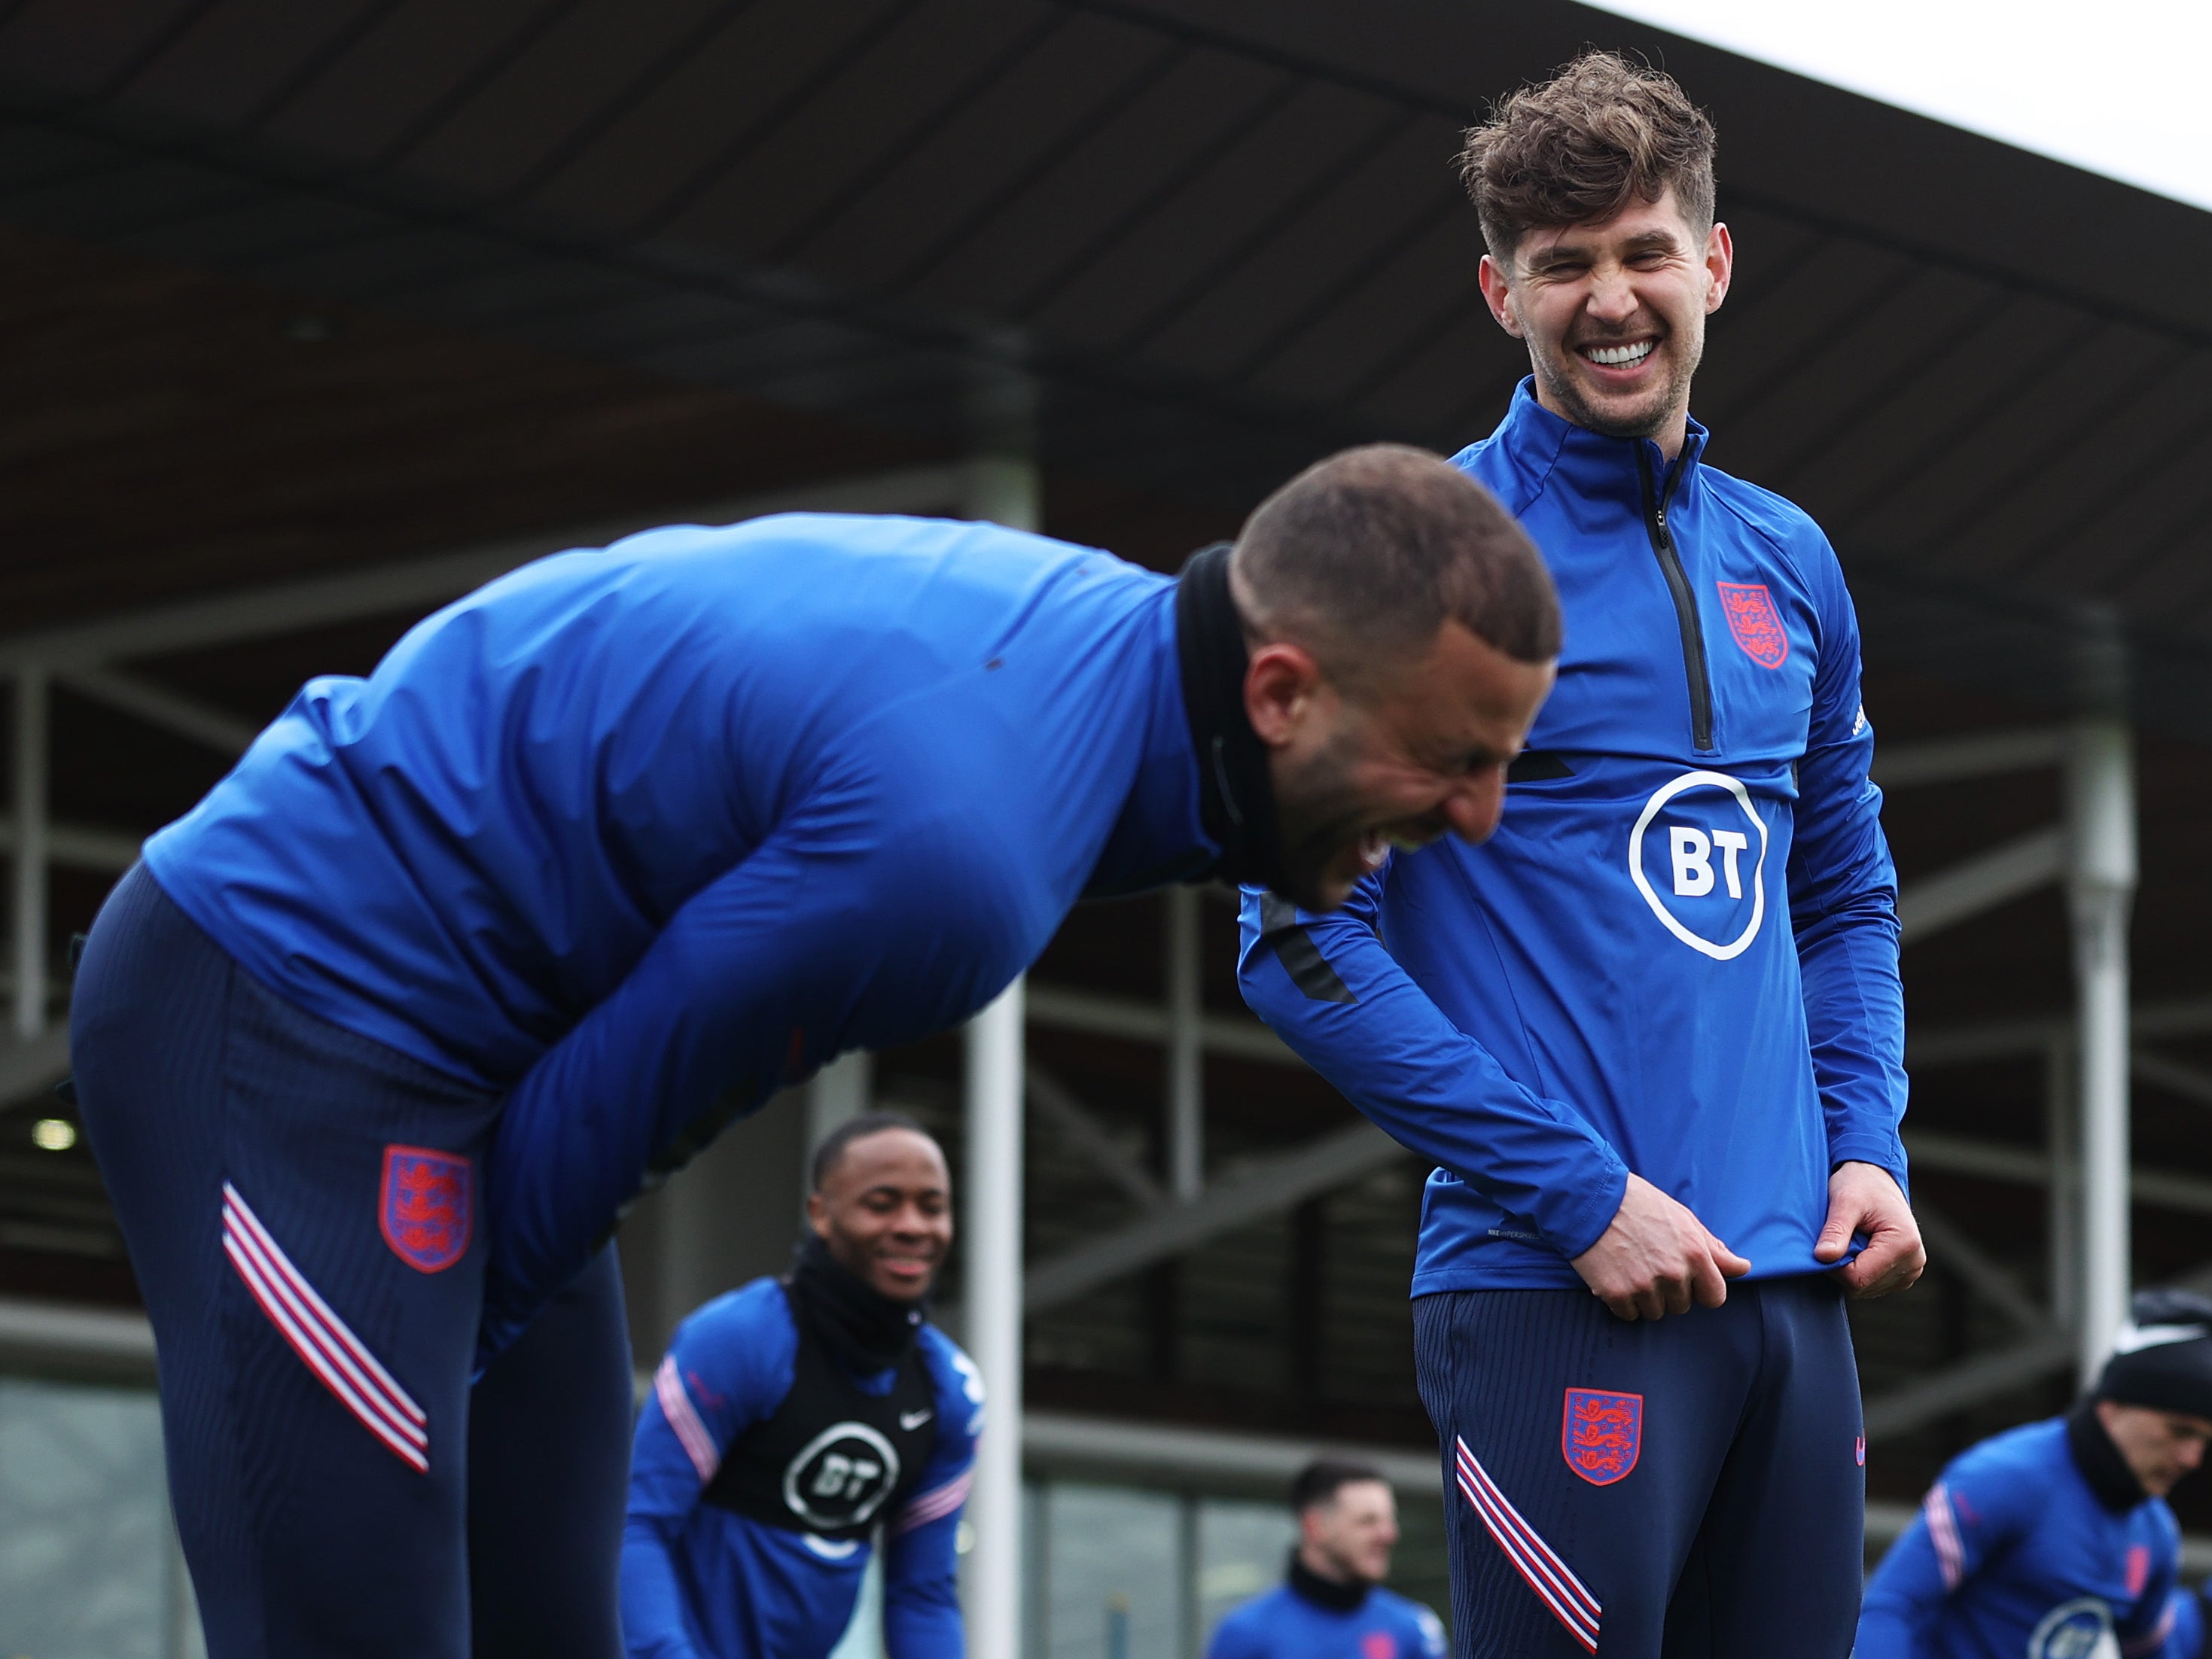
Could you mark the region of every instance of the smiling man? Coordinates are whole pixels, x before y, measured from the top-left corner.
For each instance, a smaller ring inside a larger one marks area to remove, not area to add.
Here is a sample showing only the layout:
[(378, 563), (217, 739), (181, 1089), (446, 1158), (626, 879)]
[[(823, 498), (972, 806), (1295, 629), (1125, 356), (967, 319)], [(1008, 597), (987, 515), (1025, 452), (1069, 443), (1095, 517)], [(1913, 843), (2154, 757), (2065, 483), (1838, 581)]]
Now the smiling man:
[(1840, 1659), (1850, 1650), (1860, 1576), (1864, 1442), (1844, 1300), (1910, 1285), (1924, 1260), (1904, 1193), (1902, 1030), (1893, 872), (1879, 824), (1854, 614), (1832, 549), (1801, 510), (1704, 463), (1707, 434), (1687, 413), (1706, 322), (1728, 295), (1734, 249), (1714, 215), (1713, 129), (1668, 76), (1595, 52), (1506, 99), (1468, 138), (1462, 165), (1487, 243), (1480, 285), (1497, 323), (1527, 348), (1531, 369), (1497, 432), (1458, 457), (1530, 530), (1560, 592), (1566, 627), (1556, 688), (1514, 766), (1501, 825), (1488, 846), (1401, 847), (1330, 917), (1248, 890), (1240, 975), (1252, 1007), (1376, 1122), (1440, 1165), (1427, 1187), (1414, 1286), (1419, 1381), (1444, 1449), (1454, 1546), (1455, 1639), (1462, 1656)]
[(630, 1659), (823, 1659), (849, 1625), (878, 1530), (884, 1553), (883, 1638), (888, 1659), (959, 1659), (965, 1648), (957, 1593), (956, 1536), (983, 1417), (983, 1385), (972, 1362), (926, 1318), (926, 1299), (952, 1241), (950, 1179), (939, 1145), (905, 1115), (877, 1111), (853, 1119), (827, 1137), (814, 1155), (805, 1231), (787, 1277), (760, 1279), (704, 1305), (684, 1322), (656, 1375), (636, 1429), (623, 1561), (623, 1626)]
[[(72, 998), (72, 1058), (85, 1121), (156, 1332), (171, 1490), (212, 1656), (605, 1659), (621, 1647), (613, 1597), (629, 1359), (606, 1237), (631, 1200), (730, 1124), (841, 1052), (907, 1042), (965, 1020), (1030, 964), (1076, 902), (1218, 875), (1324, 906), (1338, 902), (1389, 840), (1487, 833), (1509, 762), (1551, 681), (1557, 599), (1528, 537), (1486, 489), (1432, 453), (1375, 445), (1318, 461), (1260, 504), (1233, 547), (1200, 555), (1176, 580), (1085, 548), (990, 525), (798, 514), (718, 527), (675, 526), (528, 564), (416, 624), (367, 678), (315, 678), (192, 813), (155, 836), (96, 921)], [(471, 1458), (471, 1441), (537, 1455)]]

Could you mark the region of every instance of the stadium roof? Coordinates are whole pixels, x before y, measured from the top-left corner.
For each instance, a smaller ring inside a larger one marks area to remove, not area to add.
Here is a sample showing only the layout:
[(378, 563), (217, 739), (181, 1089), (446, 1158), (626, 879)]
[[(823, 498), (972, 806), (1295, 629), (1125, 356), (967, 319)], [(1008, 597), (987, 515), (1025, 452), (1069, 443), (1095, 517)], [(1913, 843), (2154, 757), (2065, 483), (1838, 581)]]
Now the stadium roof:
[(1854, 574), (1875, 650), (2027, 696), (2064, 696), (2064, 635), (2085, 603), (2111, 606), (2133, 637), (2149, 718), (2198, 732), (2212, 726), (2212, 532), (2206, 526), (2212, 394), (2200, 283), (2212, 257), (2212, 215), (1571, 3), (1341, 5), (1237, 0), (21, 0), (0, 10), (0, 222), (16, 230), (0, 313), (14, 328), (0, 522), (14, 550), (0, 594), (23, 621), (420, 548), (637, 499), (729, 494), (751, 473), (966, 447), (1008, 384), (1033, 386), (1042, 454), (1059, 475), (1222, 517), (1326, 447), (1381, 434), (1450, 448), (1488, 429), (1522, 364), (1476, 302), (1476, 234), (1449, 161), (1476, 102), (1595, 42), (1640, 50), (1675, 70), (1716, 115), (1742, 270), (1698, 387), (1717, 462), (1797, 497), (1825, 523)]

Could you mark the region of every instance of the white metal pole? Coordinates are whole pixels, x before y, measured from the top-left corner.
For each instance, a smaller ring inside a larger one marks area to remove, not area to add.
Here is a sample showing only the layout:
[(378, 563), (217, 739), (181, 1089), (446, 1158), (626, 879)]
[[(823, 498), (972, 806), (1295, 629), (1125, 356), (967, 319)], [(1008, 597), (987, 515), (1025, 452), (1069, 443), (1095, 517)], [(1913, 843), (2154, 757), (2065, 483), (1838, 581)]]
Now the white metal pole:
[(965, 1238), (967, 1344), (988, 1389), (986, 1427), (978, 1448), (968, 1515), (974, 1528), (966, 1625), (972, 1659), (1016, 1659), (1020, 1650), (1022, 1477), (1023, 1094), (1024, 981), (1018, 978), (969, 1024), (966, 1033), (968, 1145)]
[(2080, 1139), (2073, 1104), (2075, 1081), (2075, 1047), (2069, 1039), (2053, 1039), (2045, 1053), (2046, 1138), (2051, 1174), (2046, 1191), (2047, 1249), (2049, 1253), (2049, 1312), (2053, 1324), (2064, 1332), (2075, 1330), (2079, 1316), (2079, 1280), (2081, 1264), (2080, 1194), (2076, 1153)]
[(14, 1026), (18, 1039), (30, 1041), (44, 1034), (46, 1022), (46, 950), (48, 903), (48, 842), (49, 682), (44, 668), (27, 663), (16, 670), (14, 690), (14, 774), (12, 796), (15, 850), (14, 866)]
[(1166, 896), (1165, 975), (1168, 1012), (1167, 1094), (1169, 1110), (1169, 1185), (1176, 1200), (1188, 1203), (1201, 1195), (1204, 1182), (1203, 1072), (1200, 893), (1190, 886), (1170, 887)]
[(2130, 731), (2122, 720), (2099, 718), (2076, 725), (2068, 770), (2070, 905), (2078, 999), (2082, 1263), (2078, 1352), (2082, 1382), (2093, 1382), (2126, 1314), (2130, 1289), (2130, 1067), (2128, 927), (2136, 871), (2133, 755)]
[(815, 1149), (838, 1127), (870, 1109), (873, 1095), (873, 1055), (865, 1050), (854, 1050), (841, 1055), (819, 1071), (807, 1085), (805, 1146), (802, 1151), (801, 1196), (811, 1190), (811, 1166)]
[[(975, 1540), (968, 1564), (965, 1620), (970, 1659), (1020, 1659), (1024, 1552), (1022, 1476), (1024, 981), (1018, 977), (969, 1023), (966, 1034), (966, 1109), (968, 1133), (964, 1231), (966, 1341), (988, 1390), (987, 1422), (978, 1449), (967, 1515)], [(1041, 479), (1029, 451), (1030, 410), (1027, 385), (1010, 377), (977, 401), (989, 451), (969, 464), (967, 515), (1018, 529), (1034, 530), (1042, 523)]]

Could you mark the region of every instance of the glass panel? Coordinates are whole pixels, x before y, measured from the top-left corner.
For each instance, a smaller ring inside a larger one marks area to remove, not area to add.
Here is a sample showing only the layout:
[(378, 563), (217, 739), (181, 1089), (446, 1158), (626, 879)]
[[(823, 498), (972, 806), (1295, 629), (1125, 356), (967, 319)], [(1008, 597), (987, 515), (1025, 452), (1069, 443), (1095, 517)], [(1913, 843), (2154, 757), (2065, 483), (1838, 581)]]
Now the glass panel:
[(1297, 1533), (1294, 1519), (1280, 1503), (1206, 1498), (1200, 1500), (1197, 1592), (1201, 1642), (1210, 1642), (1216, 1626), (1228, 1612), (1279, 1583)]
[(0, 1653), (36, 1655), (38, 1659), (171, 1659), (187, 1646), (184, 1632), (195, 1624), (179, 1606), (184, 1576), (173, 1559), (173, 1542), (167, 1510), (158, 1407), (151, 1392), (0, 1377)]
[(1183, 1606), (1178, 1498), (1170, 1494), (1075, 1483), (1054, 1483), (1046, 1489), (1046, 1601), (1044, 1659), (1182, 1659), (1179, 1626)]

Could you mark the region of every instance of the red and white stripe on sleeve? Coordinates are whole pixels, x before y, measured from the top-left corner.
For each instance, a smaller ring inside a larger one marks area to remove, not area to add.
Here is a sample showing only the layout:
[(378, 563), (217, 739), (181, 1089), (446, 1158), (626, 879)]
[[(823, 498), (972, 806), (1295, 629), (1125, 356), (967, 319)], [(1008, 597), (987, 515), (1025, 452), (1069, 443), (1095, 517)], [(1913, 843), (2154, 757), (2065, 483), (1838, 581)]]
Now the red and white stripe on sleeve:
[(953, 1479), (913, 1498), (892, 1516), (887, 1526), (887, 1536), (896, 1536), (959, 1510), (972, 1487), (974, 1474), (972, 1465)]
[(673, 1355), (665, 1357), (654, 1376), (655, 1395), (664, 1414), (696, 1471), (702, 1486), (713, 1480), (720, 1465), (721, 1453), (695, 1409), (684, 1387)]
[(1932, 1486), (1923, 1500), (1923, 1512), (1947, 1592), (1957, 1590), (1965, 1577), (1965, 1553), (1955, 1511), (1946, 1486), (1941, 1480)]

